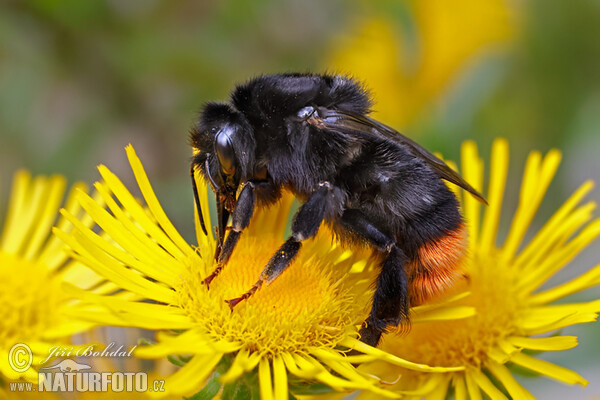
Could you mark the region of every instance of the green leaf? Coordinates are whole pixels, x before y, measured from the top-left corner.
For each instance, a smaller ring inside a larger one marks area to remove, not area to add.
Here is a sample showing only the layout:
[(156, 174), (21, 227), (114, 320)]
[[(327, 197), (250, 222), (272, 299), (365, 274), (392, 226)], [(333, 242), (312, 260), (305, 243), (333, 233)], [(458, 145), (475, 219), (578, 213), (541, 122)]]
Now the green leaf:
[(216, 368), (216, 371), (221, 375), (226, 373), (232, 365), (234, 357), (232, 354), (225, 354), (220, 361)]
[(189, 400), (212, 400), (219, 392), (222, 386), (219, 380), (221, 375), (219, 372), (214, 372), (208, 381), (204, 388), (192, 396), (186, 399)]
[(258, 397), (254, 397), (252, 389), (250, 388), (245, 380), (241, 379), (241, 380), (225, 385), (221, 396), (222, 400), (251, 400), (258, 399)]
[(185, 357), (177, 355), (168, 355), (167, 357), (168, 361), (177, 366), (182, 367), (186, 365), (189, 361), (192, 358), (188, 357)]
[(257, 371), (256, 369), (244, 375), (235, 382), (225, 385), (221, 394), (221, 400), (260, 400), (260, 389), (258, 379)]
[(138, 345), (152, 345), (156, 344), (156, 342), (150, 339), (144, 338), (139, 338), (137, 342)]
[(295, 385), (290, 384), (290, 392), (292, 392), (296, 395), (315, 395), (332, 393), (335, 391), (330, 387), (323, 383), (313, 383), (300, 382), (293, 384)]

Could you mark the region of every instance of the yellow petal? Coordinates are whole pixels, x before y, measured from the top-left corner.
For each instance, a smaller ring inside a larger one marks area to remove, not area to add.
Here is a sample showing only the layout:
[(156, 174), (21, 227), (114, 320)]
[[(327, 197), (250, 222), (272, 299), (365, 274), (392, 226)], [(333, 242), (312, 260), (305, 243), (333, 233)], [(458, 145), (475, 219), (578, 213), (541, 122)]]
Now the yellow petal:
[(31, 175), (26, 170), (19, 170), (15, 175), (13, 180), (4, 228), (0, 241), (0, 249), (11, 254), (18, 254), (23, 239), (26, 235), (26, 230), (29, 226), (27, 220), (32, 218), (27, 218), (27, 207), (31, 204), (29, 187), (31, 180)]
[(288, 400), (289, 398), (288, 390), (287, 371), (284, 364), (283, 359), (279, 356), (275, 356), (273, 359), (273, 365), (274, 387), (274, 396), (275, 400)]
[(310, 364), (309, 363), (308, 368), (300, 368), (297, 363), (294, 357), (289, 353), (282, 353), (281, 356), (288, 371), (294, 375), (301, 378), (306, 379), (315, 379), (319, 372), (319, 369)]
[[(309, 357), (305, 357), (295, 354), (293, 358), (298, 370), (302, 371), (301, 374), (306, 376), (313, 374), (316, 379), (325, 383), (335, 389), (357, 388), (356, 386), (360, 387), (363, 385), (352, 385), (352, 383), (348, 381), (333, 375), (327, 371), (324, 367)], [(294, 373), (289, 367), (287, 369)], [(286, 367), (288, 364), (286, 361)]]
[[(342, 384), (338, 387), (345, 388), (355, 388), (365, 389), (384, 397), (393, 398), (399, 397), (399, 395), (386, 390), (381, 389), (370, 382), (365, 378), (356, 372), (356, 370), (351, 367), (346, 363), (342, 363), (330, 360), (322, 360), (324, 364), (330, 367), (336, 373), (347, 379), (346, 381), (341, 380)], [(318, 377), (322, 381), (335, 388), (335, 383), (340, 381), (333, 375), (323, 368), (323, 366), (316, 360), (310, 356), (306, 356), (299, 361), (297, 357), (297, 362), (306, 362), (310, 363), (320, 370)]]
[(334, 351), (329, 349), (315, 348), (311, 350), (311, 354), (318, 358), (322, 363), (328, 366), (333, 370), (350, 381), (355, 382), (363, 383), (367, 385), (371, 383), (365, 377), (358, 373), (356, 369), (352, 367), (350, 363), (345, 360), (337, 360), (333, 357), (330, 356), (330, 353), (334, 353)]
[(162, 329), (190, 329), (195, 325), (187, 317), (182, 315), (180, 319), (175, 322), (172, 316), (165, 318), (160, 314), (153, 314), (149, 313), (143, 314), (138, 314), (133, 312), (129, 312), (122, 307), (118, 312), (114, 312), (105, 306), (93, 306), (76, 306), (70, 307), (64, 311), (65, 315), (76, 318), (107, 326), (136, 327), (143, 329), (157, 330)]
[(268, 359), (262, 358), (259, 363), (259, 381), (260, 395), (262, 400), (274, 400), (274, 396), (271, 375), (271, 371)]
[(476, 310), (474, 307), (466, 306), (456, 306), (452, 307), (442, 307), (428, 311), (419, 313), (414, 315), (411, 319), (413, 323), (421, 323), (435, 321), (452, 320), (456, 320), (470, 317), (476, 315)]
[(198, 355), (194, 357), (184, 366), (174, 374), (168, 377), (165, 381), (165, 387), (167, 391), (162, 393), (158, 392), (151, 392), (158, 397), (171, 393), (184, 394), (188, 394), (198, 390), (203, 386), (205, 381), (212, 372), (223, 356), (220, 352), (203, 356)]
[(537, 359), (523, 353), (517, 353), (511, 358), (511, 362), (554, 379), (569, 384), (578, 384), (584, 386), (588, 385), (588, 381), (575, 372), (543, 360)]
[(467, 389), (469, 395), (469, 399), (474, 400), (482, 400), (481, 392), (478, 385), (473, 378), (471, 370), (467, 370), (465, 374), (465, 378)]
[(137, 356), (145, 358), (160, 358), (172, 354), (197, 354), (199, 355), (222, 354), (230, 353), (240, 348), (240, 344), (224, 341), (215, 342), (197, 329), (191, 329), (179, 335), (169, 335), (165, 333), (160, 333), (157, 335), (158, 339), (157, 343), (150, 345), (136, 348), (135, 353)]
[(488, 369), (502, 384), (505, 387), (509, 394), (513, 399), (534, 400), (535, 398), (530, 392), (525, 389), (522, 385), (515, 380), (511, 372), (504, 365), (500, 364), (491, 361), (486, 364), (486, 366)]
[(464, 370), (464, 366), (450, 367), (433, 367), (422, 364), (414, 363), (400, 358), (393, 355), (367, 345), (354, 338), (346, 337), (340, 344), (363, 353), (376, 356), (380, 359), (401, 367), (417, 371), (426, 372), (447, 372)]
[(575, 210), (566, 218), (562, 221), (561, 225), (545, 236), (543, 241), (539, 243), (530, 243), (520, 255), (519, 254), (514, 263), (514, 267), (522, 270), (523, 281), (522, 285), (532, 280), (532, 278), (547, 277), (555, 272), (565, 264), (548, 263), (550, 255), (557, 254), (570, 244), (573, 239), (583, 226), (593, 219), (593, 212), (596, 206), (594, 203), (588, 203)]
[[(102, 237), (86, 227), (73, 216), (65, 213), (65, 218), (69, 220), (77, 230), (91, 242), (108, 255), (127, 266), (133, 267), (135, 269), (157, 281), (165, 283), (172, 287), (175, 283), (175, 268), (171, 269), (166, 267), (175, 264), (173, 259), (168, 259), (164, 262), (165, 258), (163, 253), (162, 261), (158, 266), (155, 263), (159, 257), (147, 257), (152, 250), (148, 247), (159, 248), (154, 244), (147, 246), (143, 246), (141, 242), (136, 242), (132, 240), (132, 235), (122, 232), (122, 226), (115, 220), (109, 217), (108, 214), (104, 215), (103, 230), (110, 235), (112, 232), (114, 240)], [(134, 257), (137, 255), (143, 257), (141, 261)], [(115, 240), (119, 243), (119, 248), (115, 244)]]
[(87, 330), (93, 327), (95, 325), (86, 321), (82, 321), (74, 319), (68, 319), (70, 320), (63, 321), (59, 324), (46, 328), (43, 333), (43, 338), (47, 340), (58, 339), (68, 337), (73, 335)]
[(490, 179), (488, 193), (488, 205), (485, 209), (480, 243), (481, 249), (481, 253), (488, 253), (495, 244), (502, 205), (502, 203), (508, 169), (509, 155), (508, 142), (504, 139), (497, 139), (493, 142), (492, 149), (490, 172)]
[(429, 374), (426, 378), (424, 383), (420, 384), (418, 388), (414, 390), (400, 390), (399, 392), (406, 396), (416, 396), (420, 398), (426, 396), (434, 390), (440, 385), (446, 382), (446, 389), (447, 387), (447, 379), (450, 376), (446, 374)]
[(519, 204), (518, 208), (512, 221), (511, 227), (503, 248), (503, 256), (507, 259), (513, 258), (543, 198), (560, 162), (561, 154), (556, 150), (552, 150), (542, 159), (540, 152), (532, 152), (528, 158), (523, 179)]
[[(30, 382), (37, 382), (38, 378), (38, 374), (36, 370), (32, 368), (30, 368), (22, 373), (19, 373), (15, 371), (9, 362), (9, 356), (8, 351), (0, 349), (0, 376), (9, 380), (14, 380), (23, 379)], [(2, 395), (2, 391), (0, 389), (0, 395)], [(34, 359), (32, 365), (36, 362)]]
[[(157, 243), (154, 238), (148, 236), (148, 233), (141, 229), (139, 221), (132, 221), (129, 217), (114, 200), (103, 185), (96, 184), (97, 189), (108, 206), (114, 216), (112, 223), (108, 225), (109, 220), (103, 228), (103, 230), (123, 247), (125, 251), (129, 253), (136, 259), (141, 261), (139, 264), (149, 265), (145, 268), (161, 273), (175, 275), (181, 273), (181, 269), (175, 257), (166, 251), (164, 246), (166, 242)], [(166, 283), (168, 279), (155, 278)], [(151, 220), (148, 223), (152, 224)]]
[(532, 295), (529, 299), (529, 303), (533, 305), (540, 305), (550, 303), (554, 301), (589, 288), (594, 286), (600, 284), (600, 264), (589, 271), (568, 282), (543, 292)]
[(272, 207), (268, 208), (259, 208), (255, 211), (249, 230), (254, 235), (281, 240), (285, 232), (286, 224), (282, 222), (289, 220), (290, 208), (295, 199), (291, 193), (284, 191), (274, 211)]
[[(70, 214), (77, 216), (80, 221), (83, 219), (78, 215), (81, 210), (81, 208), (77, 200), (77, 194), (79, 191), (87, 193), (88, 189), (87, 185), (81, 182), (78, 182), (72, 186), (67, 197), (67, 199), (64, 205), (64, 209)], [(70, 227), (70, 222), (62, 218), (61, 218), (55, 226), (60, 229), (64, 231), (69, 231)]]
[(196, 236), (197, 242), (199, 246), (204, 246), (215, 243), (213, 233), (211, 229), (212, 225), (210, 215), (210, 209), (208, 199), (207, 183), (203, 181), (200, 171), (196, 170), (194, 173), (194, 178), (196, 182), (196, 186), (198, 191), (198, 196), (202, 210), (203, 217), (207, 234), (205, 235), (200, 225), (200, 221), (197, 212), (196, 206), (194, 204), (194, 216)]
[(564, 246), (549, 254), (537, 268), (524, 276), (522, 280), (518, 283), (518, 289), (526, 293), (531, 292), (540, 286), (558, 270), (567, 264), (595, 239), (600, 235), (600, 220), (596, 220), (587, 226), (574, 238)]
[(131, 219), (137, 222), (145, 232), (163, 247), (170, 254), (175, 258), (179, 258), (183, 257), (183, 252), (154, 221), (149, 216), (144, 208), (135, 197), (134, 198), (119, 178), (103, 165), (99, 165), (98, 170), (107, 186), (121, 204), (121, 207), (131, 215)]
[(452, 296), (448, 298), (444, 298), (443, 302), (422, 304), (417, 306), (411, 307), (411, 313), (416, 314), (427, 311), (444, 307), (448, 304), (464, 299), (472, 294), (471, 292), (465, 291)]
[(453, 380), (455, 395), (456, 400), (467, 400), (467, 390), (465, 381), (463, 377), (457, 374), (458, 375), (455, 375)]
[(131, 145), (126, 146), (126, 152), (131, 166), (143, 196), (147, 203), (150, 210), (163, 230), (168, 236), (179, 248), (184, 254), (191, 254), (190, 247), (174, 227), (162, 208), (151, 186), (142, 164)]
[[(465, 141), (461, 148), (461, 157), (463, 176), (466, 181), (478, 191), (481, 192), (483, 177), (483, 163), (477, 152), (477, 147), (475, 143), (471, 141)], [(481, 203), (471, 195), (464, 195), (464, 212), (469, 234), (469, 240), (471, 248), (477, 243), (479, 239), (480, 213)]]
[(514, 336), (506, 339), (515, 346), (532, 350), (549, 351), (557, 351), (570, 349), (577, 346), (577, 337), (573, 336), (556, 336), (544, 338), (540, 338), (520, 337)]
[(54, 233), (82, 256), (76, 255), (73, 257), (80, 261), (92, 269), (99, 274), (116, 283), (119, 287), (166, 304), (175, 304), (177, 300), (175, 292), (150, 281), (139, 274), (125, 267), (99, 249), (96, 244), (79, 232), (76, 232), (69, 236), (60, 231), (54, 229)]
[(36, 213), (35, 221), (28, 235), (28, 244), (24, 251), (24, 258), (29, 259), (34, 259), (38, 254), (42, 246), (50, 234), (51, 227), (53, 226), (57, 216), (57, 212), (62, 200), (66, 185), (66, 179), (61, 176), (54, 176), (49, 179), (44, 195), (43, 202), (39, 204), (39, 209)]
[(62, 282), (69, 282), (81, 288), (96, 291), (100, 290), (104, 287), (107, 291), (115, 291), (119, 289), (114, 284), (110, 283), (110, 288), (106, 284), (109, 282), (89, 268), (77, 262), (71, 262), (63, 267), (56, 273)]
[(162, 321), (167, 329), (183, 329), (189, 327), (192, 323), (188, 315), (180, 308), (167, 305), (143, 302), (139, 302), (126, 300), (110, 295), (106, 296), (96, 294), (86, 290), (83, 290), (66, 282), (62, 284), (65, 292), (73, 296), (89, 302), (93, 304), (100, 304), (106, 307), (113, 313), (117, 315), (119, 314), (128, 315), (132, 314), (149, 320)]
[(510, 356), (500, 348), (498, 347), (491, 347), (487, 352), (488, 357), (492, 360), (498, 363), (503, 364), (507, 362), (509, 360)]
[(585, 310), (581, 311), (573, 309), (561, 309), (557, 307), (552, 307), (556, 312), (550, 313), (535, 312), (541, 310), (541, 307), (537, 307), (523, 314), (523, 318), (518, 324), (523, 334), (528, 335), (533, 335), (540, 334), (556, 330), (568, 326), (581, 323), (592, 322), (596, 320), (597, 316), (595, 312)]
[[(42, 263), (48, 266), (49, 270), (54, 270), (62, 266), (66, 257), (64, 250), (65, 244), (55, 236), (51, 234), (50, 238), (41, 251), (38, 260)], [(87, 185), (79, 182), (73, 185), (68, 195), (64, 208), (70, 214), (76, 216), (77, 219), (88, 228), (93, 225), (93, 221), (86, 213), (82, 211), (81, 207), (77, 199), (77, 193), (80, 191), (87, 192)], [(72, 230), (72, 225), (70, 221), (60, 214), (58, 221), (55, 226), (59, 229), (68, 233)], [(97, 193), (94, 193), (94, 200), (98, 202), (102, 202)]]
[(446, 374), (443, 374), (437, 383), (437, 384), (433, 389), (427, 396), (427, 400), (445, 400), (448, 395), (448, 388), (450, 380), (450, 376)]
[(207, 338), (203, 331), (201, 326), (197, 328), (188, 330), (178, 335), (174, 335), (164, 332), (158, 332), (157, 337), (160, 342), (165, 344), (180, 345), (186, 344), (192, 346), (201, 341), (209, 343), (208, 345), (213, 351), (223, 353), (230, 353), (236, 351), (241, 348), (241, 344), (234, 341), (223, 339), (217, 341)]
[(553, 241), (549, 239), (559, 231), (567, 220), (572, 219), (572, 215), (575, 208), (589, 192), (593, 189), (594, 185), (593, 181), (587, 181), (577, 189), (570, 197), (552, 216), (538, 232), (519, 256), (518, 262), (522, 262), (529, 259), (539, 253), (537, 250), (546, 243)]
[(237, 354), (232, 364), (225, 374), (220, 377), (221, 382), (225, 384), (233, 382), (236, 380), (246, 372), (253, 370), (258, 364), (261, 358), (259, 354), (255, 352), (250, 353), (247, 349), (243, 348)]
[(492, 400), (508, 400), (507, 398), (479, 369), (473, 369), (469, 372), (471, 376), (475, 382)]

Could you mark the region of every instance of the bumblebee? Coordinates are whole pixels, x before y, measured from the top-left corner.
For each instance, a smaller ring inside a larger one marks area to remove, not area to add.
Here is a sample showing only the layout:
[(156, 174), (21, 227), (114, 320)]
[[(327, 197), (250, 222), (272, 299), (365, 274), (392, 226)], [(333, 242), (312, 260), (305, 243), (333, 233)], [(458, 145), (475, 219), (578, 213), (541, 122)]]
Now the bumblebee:
[[(380, 264), (370, 313), (360, 330), (361, 341), (376, 346), (386, 328), (409, 322), (409, 307), (420, 304), (453, 284), (462, 274), (460, 267), (467, 243), (467, 234), (457, 199), (442, 180), (454, 183), (485, 203), (484, 198), (446, 164), (418, 144), (389, 127), (369, 117), (372, 102), (365, 88), (352, 78), (338, 75), (300, 74), (262, 75), (236, 87), (227, 103), (210, 102), (204, 106), (199, 120), (192, 130), (190, 143), (195, 150), (190, 172), (202, 229), (206, 233), (193, 172), (198, 169), (215, 193), (218, 213), (216, 268), (204, 281), (207, 286), (227, 264), (243, 231), (249, 224), (256, 207), (268, 207), (279, 199), (283, 190), (289, 190), (303, 203), (293, 220), (290, 236), (273, 255), (252, 287), (239, 297), (227, 301), (232, 308), (278, 277), (292, 262), (302, 247), (302, 242), (314, 236), (323, 222), (328, 224), (343, 243), (361, 244), (372, 248)], [(231, 228), (224, 235), (231, 217)]]

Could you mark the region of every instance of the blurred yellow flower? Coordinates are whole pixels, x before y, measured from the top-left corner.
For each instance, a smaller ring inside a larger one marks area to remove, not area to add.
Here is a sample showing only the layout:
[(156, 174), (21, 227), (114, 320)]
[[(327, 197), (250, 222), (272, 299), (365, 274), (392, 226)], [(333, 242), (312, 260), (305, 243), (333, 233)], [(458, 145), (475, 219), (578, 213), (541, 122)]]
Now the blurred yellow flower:
[[(57, 218), (66, 185), (65, 177), (59, 176), (46, 177), (40, 176), (33, 178), (27, 171), (19, 171), (15, 176), (3, 232), (0, 238), (0, 331), (0, 378), (11, 380), (22, 378), (37, 381), (37, 371), (33, 368), (25, 368), (30, 360), (34, 368), (49, 356), (49, 349), (56, 345), (68, 345), (70, 335), (90, 328), (90, 323), (64, 316), (64, 312), (74, 305), (72, 298), (63, 292), (61, 285), (67, 281), (84, 289), (102, 290), (102, 280), (87, 268), (71, 260), (63, 243), (51, 235), (51, 229)], [(85, 185), (79, 183), (74, 185), (67, 199), (65, 207), (73, 214), (79, 216), (85, 226), (91, 226), (92, 220), (84, 215), (75, 200), (74, 191), (86, 189)], [(17, 344), (28, 345), (32, 353), (29, 357), (22, 351), (10, 351)], [(64, 231), (73, 228), (66, 219), (60, 218), (57, 223)]]
[(368, 83), (374, 98), (378, 106), (374, 114), (375, 118), (393, 126), (404, 126), (415, 118), (445, 92), (451, 83), (471, 64), (507, 44), (515, 34), (514, 8), (510, 8), (506, 0), (491, 0), (487, 1), (467, 0), (452, 1), (436, 0), (420, 1), (404, 1), (397, 7), (405, 7), (411, 14), (411, 20), (414, 24), (414, 39), (409, 32), (411, 27), (401, 26), (389, 16), (374, 15), (357, 22), (353, 33), (334, 42), (332, 46), (332, 56), (326, 60), (327, 68), (349, 74)]
[[(237, 296), (254, 283), (261, 270), (282, 240), (292, 196), (285, 196), (280, 205), (266, 210), (258, 210), (227, 266), (208, 290), (201, 282), (214, 268), (215, 239), (204, 235), (196, 217), (198, 248), (191, 246), (179, 235), (159, 204), (140, 161), (132, 147), (128, 145), (127, 154), (142, 194), (147, 204), (147, 209), (135, 199), (116, 176), (103, 166), (98, 167), (104, 180), (95, 185), (109, 209), (110, 213), (83, 192), (79, 197), (82, 206), (111, 240), (105, 239), (65, 212), (76, 228), (70, 235), (59, 231), (58, 235), (76, 251), (78, 259), (131, 295), (128, 299), (70, 289), (89, 302), (80, 306), (75, 312), (99, 323), (159, 330), (157, 344), (140, 348), (134, 353), (140, 357), (159, 358), (174, 354), (185, 354), (191, 357), (181, 369), (167, 379), (164, 387), (171, 393), (191, 394), (207, 385), (219, 387), (243, 380), (246, 373), (257, 370), (257, 383), (251, 389), (259, 390), (262, 399), (288, 399), (290, 382), (320, 382), (340, 391), (364, 389), (385, 397), (396, 396), (380, 387), (377, 377), (358, 373), (353, 364), (382, 358), (397, 366), (423, 372), (442, 372), (457, 369), (452, 367), (440, 369), (412, 363), (370, 347), (357, 340), (357, 328), (366, 316), (370, 304), (372, 275), (355, 273), (365, 268), (369, 257), (360, 251), (345, 251), (332, 242), (330, 233), (323, 228), (316, 239), (308, 241), (292, 267), (283, 275), (231, 311), (224, 300)], [(473, 308), (442, 306), (417, 311), (413, 321), (463, 318), (473, 314)], [(199, 184), (204, 220), (209, 221), (206, 184)], [(364, 354), (348, 356), (344, 353), (352, 349)]]
[[(0, 391), (0, 400), (62, 400), (66, 398), (70, 400), (123, 399), (137, 400), (154, 398), (151, 395), (152, 391), (139, 391), (126, 387), (115, 390), (115, 381), (106, 378), (102, 378), (106, 383), (106, 389), (99, 390), (95, 383), (91, 385), (89, 391), (87, 385), (81, 385), (85, 390), (68, 391), (68, 384), (63, 387), (59, 384), (49, 386), (57, 391), (39, 390), (36, 384), (30, 387), (20, 385), (25, 382), (18, 382), (18, 385), (9, 385), (10, 390), (4, 392)], [(85, 357), (84, 362), (91, 367), (91, 372), (110, 373), (116, 372), (125, 373), (137, 373), (142, 372), (147, 374), (148, 386), (152, 388), (160, 388), (160, 382), (154, 385), (154, 381), (163, 381), (165, 376), (173, 372), (177, 368), (165, 359), (152, 362), (133, 357), (122, 358), (118, 357)], [(87, 343), (96, 343), (109, 344), (115, 336), (131, 338), (137, 341), (141, 334), (137, 329), (121, 329), (117, 332), (114, 327), (102, 327), (87, 331), (80, 336)], [(182, 396), (170, 395), (167, 390), (165, 400), (181, 400)], [(75, 383), (79, 379), (87, 379), (76, 373), (73, 377)], [(57, 382), (55, 376), (52, 382)], [(78, 388), (77, 383), (73, 387)]]
[[(506, 399), (505, 393), (517, 400), (534, 398), (512, 375), (509, 368), (514, 365), (568, 384), (586, 385), (587, 381), (575, 372), (531, 356), (531, 351), (557, 351), (569, 349), (577, 345), (577, 337), (557, 335), (556, 330), (575, 324), (594, 321), (600, 308), (600, 300), (588, 302), (552, 304), (557, 300), (600, 283), (600, 265), (573, 280), (552, 288), (539, 288), (600, 234), (600, 219), (590, 222), (595, 205), (592, 201), (581, 205), (582, 198), (594, 187), (591, 182), (584, 183), (547, 222), (528, 244), (522, 246), (522, 241), (560, 162), (560, 153), (554, 149), (544, 157), (538, 152), (532, 152), (528, 159), (521, 188), (520, 201), (504, 246), (496, 247), (497, 233), (509, 159), (507, 142), (497, 139), (493, 145), (488, 194), (489, 204), (480, 223), (480, 204), (470, 196), (464, 196), (462, 205), (470, 233), (470, 256), (466, 266), (470, 278), (468, 283), (454, 289), (454, 295), (468, 289), (472, 293), (458, 303), (476, 308), (475, 317), (452, 321), (416, 324), (408, 335), (398, 336), (392, 333), (385, 336), (380, 348), (390, 354), (433, 365), (463, 365), (466, 370), (435, 375), (402, 370), (380, 361), (364, 367), (363, 372), (373, 373), (391, 381), (401, 377), (390, 389), (417, 398), (445, 399), (449, 391), (453, 391), (456, 399), (481, 399), (481, 390), (492, 399)], [(465, 142), (462, 151), (462, 175), (477, 189), (482, 189), (484, 173), (482, 161), (473, 142)], [(365, 393), (360, 399), (377, 398)]]

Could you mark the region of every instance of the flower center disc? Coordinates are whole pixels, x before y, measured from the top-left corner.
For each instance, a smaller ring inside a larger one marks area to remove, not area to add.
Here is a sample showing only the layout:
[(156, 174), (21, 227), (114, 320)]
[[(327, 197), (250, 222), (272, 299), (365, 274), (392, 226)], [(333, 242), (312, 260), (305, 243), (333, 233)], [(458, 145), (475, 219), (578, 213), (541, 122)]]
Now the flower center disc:
[(521, 306), (520, 301), (514, 291), (515, 276), (513, 271), (506, 265), (500, 262), (490, 266), (489, 260), (495, 258), (488, 256), (480, 258), (474, 256), (468, 267), (470, 274), (470, 286), (466, 280), (463, 284), (469, 287), (455, 287), (456, 292), (467, 290), (471, 292), (469, 296), (454, 304), (474, 307), (477, 313), (473, 317), (452, 321), (440, 321), (417, 324), (413, 326), (409, 334), (401, 340), (383, 340), (382, 349), (405, 358), (433, 365), (447, 366), (458, 365), (469, 365), (480, 367), (483, 361), (487, 359), (489, 353), (501, 340), (515, 332), (516, 326), (515, 320), (517, 311)]
[(219, 276), (212, 281), (208, 291), (202, 283), (201, 268), (190, 267), (189, 274), (185, 277), (179, 290), (181, 304), (199, 325), (207, 327), (207, 333), (218, 339), (235, 340), (246, 344), (250, 348), (268, 355), (292, 350), (296, 351), (313, 346), (334, 346), (346, 327), (352, 324), (353, 298), (338, 284), (345, 271), (334, 271), (333, 260), (319, 259), (310, 256), (310, 247), (306, 245), (293, 264), (269, 285), (265, 285), (250, 298), (237, 305), (232, 312), (224, 301), (238, 297), (250, 289), (258, 279), (262, 270), (276, 250), (279, 243), (251, 236), (241, 239), (232, 257)]
[(33, 339), (42, 334), (55, 318), (57, 306), (60, 300), (60, 292), (57, 281), (49, 277), (46, 267), (20, 257), (0, 251), (0, 280), (4, 289), (0, 292), (0, 318), (0, 346), (11, 346), (21, 338)]

